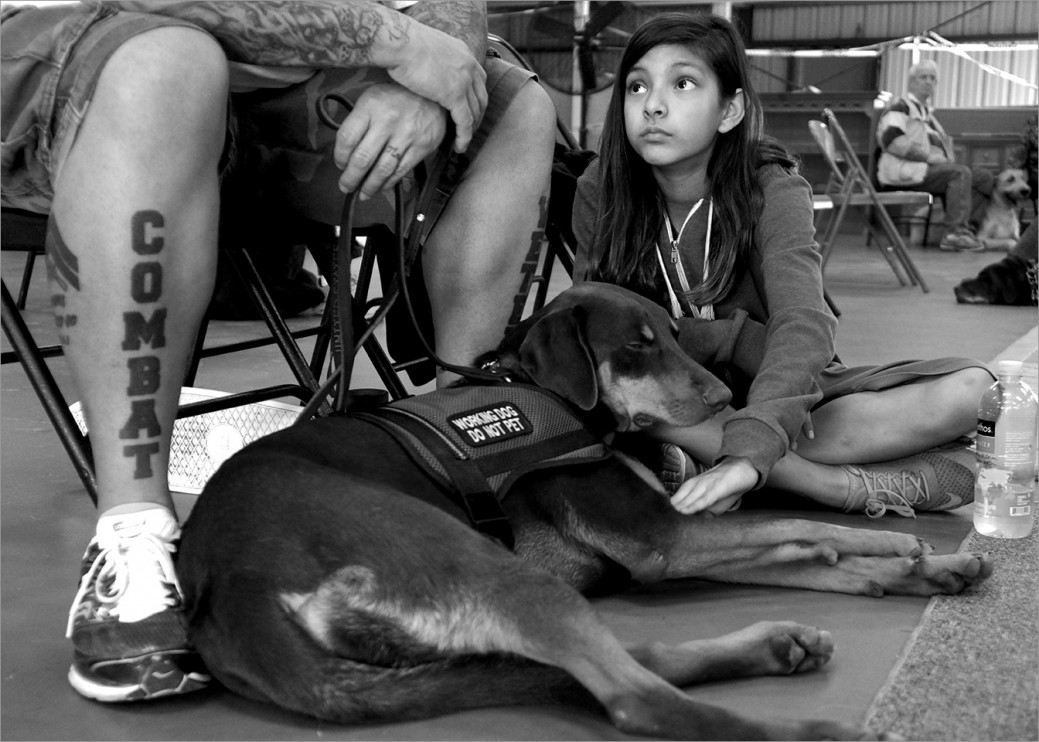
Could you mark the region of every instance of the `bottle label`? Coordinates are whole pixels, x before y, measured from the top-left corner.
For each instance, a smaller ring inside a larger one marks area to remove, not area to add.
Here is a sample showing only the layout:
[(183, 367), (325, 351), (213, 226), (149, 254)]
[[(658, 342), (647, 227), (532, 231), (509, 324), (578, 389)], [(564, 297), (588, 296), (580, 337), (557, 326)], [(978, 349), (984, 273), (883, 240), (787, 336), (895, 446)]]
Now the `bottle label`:
[(983, 460), (991, 462), (995, 456), (995, 421), (986, 419), (978, 418), (976, 427), (977, 435), (975, 440), (976, 452)]
[(1018, 469), (1034, 466), (1035, 453), (1033, 449), (1035, 437), (1034, 420), (1017, 416), (1003, 415), (996, 421), (978, 419), (977, 425), (976, 450), (978, 455), (982, 460), (993, 463), (998, 462), (1009, 468)]
[(1026, 517), (1032, 515), (1033, 493), (1033, 486), (1031, 482), (1012, 482), (1011, 473), (1004, 469), (983, 467), (979, 469), (976, 481), (974, 511), (976, 516), (986, 518)]
[(1029, 517), (1032, 513), (1032, 495), (1030, 491), (990, 490), (983, 495), (976, 493), (976, 499), (974, 505), (974, 512), (976, 516), (986, 519), (992, 519), (1022, 517)]

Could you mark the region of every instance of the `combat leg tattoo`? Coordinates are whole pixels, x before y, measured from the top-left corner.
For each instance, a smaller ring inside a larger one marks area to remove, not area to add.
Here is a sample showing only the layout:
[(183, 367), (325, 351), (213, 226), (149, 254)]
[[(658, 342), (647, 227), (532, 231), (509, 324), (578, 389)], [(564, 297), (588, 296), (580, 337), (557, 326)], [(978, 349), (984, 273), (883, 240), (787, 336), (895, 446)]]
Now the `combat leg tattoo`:
[[(139, 259), (130, 270), (130, 299), (136, 308), (122, 314), (123, 331), (122, 350), (127, 352), (126, 362), (127, 378), (126, 392), (130, 400), (130, 412), (119, 432), (120, 439), (135, 442), (124, 446), (122, 455), (135, 460), (134, 479), (145, 479), (154, 476), (152, 460), (159, 452), (162, 429), (155, 413), (155, 395), (161, 383), (160, 359), (150, 351), (165, 347), (166, 307), (156, 306), (162, 297), (162, 265), (155, 258), (164, 248), (164, 218), (158, 211), (139, 211), (131, 218), (131, 250)], [(51, 301), (60, 342), (67, 347), (70, 343), (70, 335), (78, 323), (78, 316), (69, 310), (66, 298), (69, 291), (81, 291), (81, 279), (77, 255), (67, 245), (53, 217), (49, 221), (46, 239), (46, 267), (52, 290)]]
[(523, 316), (529, 294), (546, 240), (545, 228), (547, 223), (547, 207), (548, 199), (543, 196), (539, 201), (539, 216), (538, 225), (531, 234), (531, 239), (527, 254), (521, 267), (522, 275), (521, 285), (516, 295), (511, 315), (506, 330), (510, 330), (519, 323)]
[(155, 413), (155, 394), (162, 383), (160, 358), (148, 351), (166, 347), (165, 328), (167, 313), (166, 307), (157, 306), (163, 294), (162, 279), (162, 264), (154, 258), (164, 249), (164, 217), (157, 210), (136, 211), (131, 220), (131, 249), (141, 259), (132, 266), (130, 277), (130, 298), (137, 308), (123, 313), (123, 335), (122, 349), (128, 353), (127, 359), (128, 383), (126, 390), (132, 409), (119, 434), (120, 439), (136, 441), (123, 447), (124, 456), (135, 459), (134, 479), (151, 478), (154, 474), (151, 460), (160, 452), (159, 439), (162, 429)]
[(50, 286), (55, 289), (51, 296), (51, 304), (59, 341), (62, 346), (69, 346), (69, 329), (77, 324), (78, 316), (66, 310), (65, 294), (70, 290), (79, 290), (80, 284), (78, 257), (70, 250), (62, 237), (53, 216), (48, 222), (45, 240), (46, 254), (45, 263)]

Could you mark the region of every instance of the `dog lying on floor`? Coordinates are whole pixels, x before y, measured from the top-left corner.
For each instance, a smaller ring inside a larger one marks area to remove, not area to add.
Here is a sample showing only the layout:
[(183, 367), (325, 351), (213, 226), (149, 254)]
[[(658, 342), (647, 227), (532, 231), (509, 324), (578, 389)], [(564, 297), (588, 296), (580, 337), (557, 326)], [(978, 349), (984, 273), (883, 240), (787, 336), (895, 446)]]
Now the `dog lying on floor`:
[[(507, 475), (501, 502), (515, 551), (472, 528), (471, 520), (494, 521), (475, 513), (387, 430), (366, 413), (310, 420), (258, 440), (229, 459), (210, 480), (185, 526), (177, 567), (186, 597), (190, 636), (211, 673), (232, 691), (314, 717), (341, 723), (402, 721), (477, 707), (561, 702), (599, 708), (625, 733), (684, 739), (858, 739), (871, 735), (866, 729), (823, 720), (793, 722), (753, 719), (695, 701), (679, 688), (707, 680), (813, 671), (828, 662), (834, 647), (828, 632), (790, 622), (763, 622), (718, 638), (672, 646), (622, 647), (582, 594), (623, 589), (628, 584), (687, 577), (868, 595), (956, 593), (991, 574), (992, 562), (981, 554), (932, 555), (929, 546), (910, 535), (735, 513), (716, 518), (679, 515), (646, 471), (576, 435), (577, 455)], [(483, 364), (501, 368), (517, 383), (477, 387), (492, 400), (529, 386), (539, 401), (494, 402), (451, 416), (442, 438), (451, 447), (498, 435), (507, 447), (567, 407), (593, 430), (635, 430), (661, 420), (679, 426), (698, 423), (729, 403), (729, 390), (678, 347), (674, 325), (661, 307), (613, 285), (586, 283), (567, 290), (511, 333)]]
[(988, 250), (1011, 250), (1020, 238), (1020, 214), (1031, 192), (1025, 171), (1017, 168), (1007, 168), (996, 176), (992, 194), (985, 205), (977, 235)]

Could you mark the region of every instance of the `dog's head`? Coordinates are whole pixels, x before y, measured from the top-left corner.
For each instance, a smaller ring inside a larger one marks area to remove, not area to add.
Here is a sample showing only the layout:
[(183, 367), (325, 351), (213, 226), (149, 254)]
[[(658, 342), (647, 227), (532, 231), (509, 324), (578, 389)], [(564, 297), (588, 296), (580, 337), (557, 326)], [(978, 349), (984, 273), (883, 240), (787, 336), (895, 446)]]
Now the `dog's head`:
[(1008, 168), (999, 173), (996, 177), (994, 188), (994, 198), (998, 195), (1014, 206), (1020, 206), (1031, 195), (1031, 189), (1027, 182), (1027, 175), (1023, 169), (1015, 168)]
[(584, 282), (568, 289), (517, 328), (498, 350), (512, 352), (520, 370), (535, 383), (562, 396), (586, 411), (602, 404), (615, 415), (618, 431), (638, 430), (660, 422), (682, 426), (696, 425), (727, 406), (732, 395), (725, 385), (681, 350), (676, 339), (677, 327), (662, 307), (632, 292), (609, 284)]

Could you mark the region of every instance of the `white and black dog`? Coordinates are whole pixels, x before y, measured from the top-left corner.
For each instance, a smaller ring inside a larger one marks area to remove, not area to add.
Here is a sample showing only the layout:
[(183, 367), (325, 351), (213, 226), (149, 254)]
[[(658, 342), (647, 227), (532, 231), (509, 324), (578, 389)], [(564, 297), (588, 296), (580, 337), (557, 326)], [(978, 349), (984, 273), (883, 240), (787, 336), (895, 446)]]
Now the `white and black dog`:
[(1020, 218), (1021, 212), (1031, 192), (1025, 171), (1018, 168), (1008, 168), (999, 173), (996, 178), (992, 194), (985, 206), (976, 236), (985, 243), (986, 250), (1011, 250), (1020, 238)]

